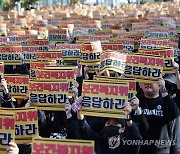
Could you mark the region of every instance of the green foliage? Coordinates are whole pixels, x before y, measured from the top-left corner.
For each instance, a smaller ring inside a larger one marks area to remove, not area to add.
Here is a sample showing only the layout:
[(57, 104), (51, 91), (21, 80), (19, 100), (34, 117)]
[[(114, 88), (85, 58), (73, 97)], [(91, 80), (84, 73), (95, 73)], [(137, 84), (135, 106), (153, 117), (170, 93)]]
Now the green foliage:
[(38, 0), (23, 0), (22, 3), (22, 7), (26, 8), (30, 6), (31, 5), (35, 4)]
[(141, 0), (140, 3), (140, 4), (151, 3), (155, 2), (155, 0)]

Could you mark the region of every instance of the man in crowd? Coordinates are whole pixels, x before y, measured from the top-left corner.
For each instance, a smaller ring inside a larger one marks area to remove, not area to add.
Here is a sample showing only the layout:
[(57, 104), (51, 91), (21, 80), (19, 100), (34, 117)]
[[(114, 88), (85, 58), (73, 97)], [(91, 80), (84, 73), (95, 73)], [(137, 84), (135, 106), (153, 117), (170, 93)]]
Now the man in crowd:
[[(169, 96), (165, 86), (165, 82), (163, 79), (159, 79), (158, 83), (157, 84), (153, 83), (140, 83), (140, 87), (142, 88), (143, 93), (139, 98), (140, 102), (139, 105), (141, 109), (142, 115), (143, 113), (146, 117), (149, 125), (149, 129), (145, 132), (141, 134), (144, 141), (148, 140), (149, 142), (151, 144), (142, 145), (140, 149), (140, 154), (149, 154), (147, 153), (156, 154), (168, 154), (170, 151), (170, 147), (172, 143), (173, 145), (173, 140), (171, 144), (167, 141), (171, 141), (170, 133), (168, 127), (169, 122), (176, 118), (180, 115), (180, 112), (176, 104), (173, 99)], [(133, 112), (132, 114), (132, 118), (135, 122), (136, 120), (137, 113)]]

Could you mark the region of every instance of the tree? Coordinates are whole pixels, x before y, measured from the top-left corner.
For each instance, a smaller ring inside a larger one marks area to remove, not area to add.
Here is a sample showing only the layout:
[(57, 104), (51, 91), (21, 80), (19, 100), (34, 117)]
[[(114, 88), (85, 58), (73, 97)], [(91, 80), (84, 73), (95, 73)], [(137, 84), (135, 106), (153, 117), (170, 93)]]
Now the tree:
[[(6, 0), (5, 5), (4, 3), (3, 9), (4, 11), (8, 11), (14, 8), (16, 4), (14, 3), (18, 0)], [(27, 8), (31, 5), (35, 4), (38, 0), (22, 0), (22, 7)], [(1, 1), (3, 0), (0, 0)]]
[(85, 1), (83, 0), (71, 0), (71, 3), (74, 4), (79, 2), (82, 3)]

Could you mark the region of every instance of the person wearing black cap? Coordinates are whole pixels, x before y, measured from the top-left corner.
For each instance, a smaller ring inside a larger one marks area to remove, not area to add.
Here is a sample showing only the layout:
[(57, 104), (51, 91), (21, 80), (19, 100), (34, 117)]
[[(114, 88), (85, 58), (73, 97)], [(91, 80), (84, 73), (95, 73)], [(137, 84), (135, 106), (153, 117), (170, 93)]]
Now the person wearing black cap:
[[(77, 127), (78, 135), (79, 135), (81, 139), (94, 140), (95, 142), (95, 152), (98, 154), (121, 154), (119, 153), (126, 154), (138, 154), (139, 149), (140, 145), (129, 145), (125, 144), (126, 141), (139, 140), (141, 140), (141, 138), (138, 127), (136, 125), (132, 120), (128, 120), (112, 118), (106, 118), (106, 121), (103, 129), (100, 134), (96, 133), (89, 125), (85, 118), (83, 117), (85, 116), (80, 113), (82, 98), (83, 97), (79, 97), (77, 101), (79, 102), (74, 104), (77, 104), (73, 106), (72, 105), (73, 112), (77, 112), (77, 116), (78, 120), (77, 123)], [(132, 110), (132, 108), (129, 103), (125, 103), (124, 109), (122, 110), (128, 111), (129, 114)]]

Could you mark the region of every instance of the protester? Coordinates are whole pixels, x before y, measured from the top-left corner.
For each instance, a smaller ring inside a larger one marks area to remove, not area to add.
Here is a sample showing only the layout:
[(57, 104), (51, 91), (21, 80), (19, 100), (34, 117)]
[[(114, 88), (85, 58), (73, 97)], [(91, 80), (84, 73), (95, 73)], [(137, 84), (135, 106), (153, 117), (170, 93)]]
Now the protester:
[[(159, 79), (158, 84), (152, 83), (154, 84), (148, 83), (140, 83), (140, 87), (142, 88), (143, 92), (142, 96), (140, 98), (139, 96), (140, 103), (139, 105), (142, 111), (142, 112), (146, 117), (149, 125), (149, 129), (145, 133), (141, 134), (144, 141), (146, 140), (150, 141), (151, 140), (154, 142), (147, 145), (142, 145), (140, 149), (140, 154), (155, 153), (163, 153), (165, 154), (170, 152), (170, 145), (172, 145), (167, 143), (161, 144), (156, 143), (160, 140), (164, 140), (169, 141), (171, 140), (171, 136), (169, 136), (167, 124), (179, 116), (180, 112), (176, 104), (170, 96), (169, 96), (165, 87), (165, 82), (163, 79)], [(136, 120), (136, 114), (138, 114), (134, 112), (133, 114), (132, 112), (132, 118), (135, 122)]]
[[(83, 139), (95, 140), (95, 150), (97, 154), (105, 153), (109, 154), (114, 153), (125, 153), (123, 154), (130, 153), (138, 153), (139, 147), (140, 146), (131, 146), (129, 147), (125, 145), (123, 145), (123, 141), (128, 140), (136, 139), (139, 140), (141, 139), (138, 128), (132, 121), (133, 120), (127, 121), (121, 119), (107, 118), (104, 128), (101, 131), (101, 135), (96, 133), (92, 130), (82, 114), (80, 113), (81, 107), (82, 97), (81, 97), (76, 100), (76, 104), (72, 107), (75, 112), (77, 112), (77, 116), (78, 120), (77, 125), (78, 132), (82, 140)], [(129, 103), (126, 103), (124, 110), (128, 111), (129, 113), (133, 110), (132, 109)]]
[[(137, 97), (128, 98), (129, 102), (125, 103), (120, 110), (128, 112), (128, 117), (130, 114), (130, 119), (126, 119), (113, 118), (106, 115), (102, 117), (90, 116), (85, 116), (81, 113), (82, 109), (82, 100), (83, 80), (94, 80), (94, 75), (110, 77), (115, 77), (121, 81), (127, 78), (124, 73), (120, 73), (114, 70), (108, 69), (101, 73), (101, 66), (93, 63), (89, 66), (81, 63), (81, 59), (77, 59), (77, 66), (76, 81), (71, 81), (66, 97), (65, 111), (59, 111), (57, 105), (57, 111), (51, 110), (51, 107), (45, 106), (50, 110), (43, 111), (38, 109), (38, 128), (40, 136), (58, 140), (74, 139), (95, 140), (95, 152), (98, 154), (114, 154), (118, 153), (127, 154), (180, 154), (180, 113), (179, 109), (180, 105), (179, 101), (180, 97), (180, 84), (179, 65), (173, 62), (174, 74), (167, 74), (163, 76), (164, 80), (159, 78), (157, 85), (149, 78), (145, 84), (144, 81), (138, 80), (136, 89)], [(157, 3), (155, 4), (145, 4), (140, 6), (130, 5), (120, 7), (107, 8), (102, 6), (82, 5), (59, 6), (49, 7), (24, 12), (25, 17), (18, 17), (11, 17), (12, 13), (2, 14), (5, 18), (3, 22), (7, 23), (7, 37), (15, 29), (27, 31), (35, 30), (39, 38), (41, 33), (47, 41), (49, 41), (49, 45), (47, 55), (51, 55), (49, 51), (58, 50), (62, 42), (66, 44), (76, 44), (93, 40), (81, 40), (81, 35), (85, 37), (92, 37), (96, 42), (99, 38), (103, 44), (121, 44), (118, 40), (122, 42), (123, 49), (111, 52), (126, 52), (129, 46), (128, 39), (132, 42), (133, 50), (130, 52), (139, 52), (141, 40), (146, 38), (150, 40), (161, 39), (161, 35), (167, 32), (168, 45), (161, 44), (166, 47), (171, 47), (174, 53), (178, 54), (177, 41), (180, 44), (176, 33), (179, 33), (179, 3)], [(26, 108), (31, 107), (31, 97), (23, 97), (19, 95), (12, 98), (8, 90), (6, 81), (3, 77), (0, 84), (3, 89), (3, 94), (0, 98), (1, 107), (12, 108)], [(59, 103), (61, 92), (57, 91), (55, 95), (39, 97), (39, 94), (46, 94), (48, 88), (54, 92), (51, 88), (45, 85), (50, 81), (46, 80), (37, 86), (40, 89), (47, 89), (37, 94), (37, 104), (41, 98), (41, 105), (53, 105)], [(20, 53), (20, 59), (21, 65), (10, 65), (5, 61), (4, 74), (24, 74), (29, 75), (29, 64), (25, 64), (24, 56)], [(23, 153), (27, 154), (31, 153), (31, 144), (22, 144), (17, 146), (15, 143), (10, 142), (6, 152), (9, 154)], [(24, 35), (28, 38), (20, 42), (21, 35), (17, 35), (12, 37), (17, 41), (0, 42), (5, 46), (10, 43), (27, 45), (32, 36), (28, 34)], [(47, 31), (55, 29), (59, 29), (66, 26), (66, 34), (60, 34), (52, 33), (52, 39), (56, 37), (60, 40), (48, 40), (49, 39), (43, 30)], [(100, 62), (101, 56), (96, 54), (96, 50), (86, 52), (92, 54), (86, 59), (96, 60)], [(1, 58), (11, 58), (16, 61), (14, 57), (14, 53), (6, 53), (2, 52)], [(156, 30), (161, 27), (158, 37), (150, 37), (150, 30)], [(72, 61), (76, 61), (77, 57), (73, 52), (74, 48), (68, 49), (73, 58)], [(113, 61), (114, 66), (116, 64), (123, 68), (126, 62)], [(167, 54), (168, 65), (172, 62), (174, 57)], [(27, 19), (26, 23), (20, 23), (16, 22), (21, 18)], [(151, 46), (147, 46), (154, 50), (162, 47), (157, 44), (156, 48)], [(75, 36), (73, 32), (76, 28), (81, 30)], [(106, 60), (105, 62), (111, 69), (111, 61)], [(31, 61), (31, 52), (28, 52), (29, 58), (27, 61)], [(50, 75), (44, 72), (38, 76), (44, 75), (45, 77)], [(59, 80), (51, 80), (51, 83), (59, 83)], [(42, 37), (36, 45), (41, 49), (40, 41)], [(94, 69), (94, 73), (90, 72), (90, 66)], [(134, 70), (135, 74), (139, 74), (137, 70)], [(163, 68), (162, 73), (166, 73)], [(9, 28), (13, 25), (13, 29)], [(30, 89), (34, 89), (33, 85)], [(132, 144), (128, 144), (130, 140)], [(164, 42), (167, 40), (163, 38)], [(177, 61), (180, 61), (175, 57)], [(102, 103), (97, 101), (96, 103)]]

